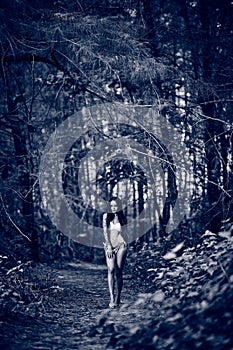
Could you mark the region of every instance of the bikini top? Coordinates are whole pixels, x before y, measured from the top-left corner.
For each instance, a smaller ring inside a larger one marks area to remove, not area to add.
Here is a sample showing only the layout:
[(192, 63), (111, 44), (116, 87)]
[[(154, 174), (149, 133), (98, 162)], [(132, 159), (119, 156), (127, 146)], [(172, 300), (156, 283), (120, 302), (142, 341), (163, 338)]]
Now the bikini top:
[(113, 223), (111, 220), (110, 225), (110, 229), (112, 230), (113, 229), (119, 231), (121, 231), (121, 225), (118, 221), (118, 223)]

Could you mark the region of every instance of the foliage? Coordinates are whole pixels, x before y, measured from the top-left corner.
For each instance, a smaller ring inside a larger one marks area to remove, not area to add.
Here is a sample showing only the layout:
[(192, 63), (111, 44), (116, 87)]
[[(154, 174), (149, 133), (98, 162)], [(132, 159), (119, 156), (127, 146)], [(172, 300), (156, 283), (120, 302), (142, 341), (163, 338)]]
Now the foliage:
[[(233, 268), (231, 256), (233, 251), (232, 235), (230, 231), (218, 235), (208, 232), (203, 235), (195, 248), (184, 248), (183, 243), (179, 244), (170, 251), (163, 255), (157, 250), (152, 250), (150, 254), (154, 258), (154, 262), (149, 258), (150, 263), (148, 264), (148, 250), (132, 254), (130, 258), (132, 263), (137, 258), (139, 262), (134, 271), (135, 284), (145, 284), (148, 292), (138, 294), (138, 299), (134, 303), (122, 305), (119, 313), (125, 314), (126, 324), (118, 323), (117, 311), (103, 316), (100, 320), (101, 327), (105, 330), (111, 325), (112, 333), (107, 349), (125, 349), (129, 348), (138, 349), (183, 349), (189, 347), (193, 349), (230, 349), (232, 342), (232, 332)], [(128, 319), (134, 319), (134, 322), (128, 323)]]
[(15, 261), (4, 255), (0, 255), (0, 273), (1, 277), (0, 290), (0, 304), (1, 312), (0, 314), (1, 318), (16, 318), (20, 316), (29, 317), (37, 317), (44, 309), (44, 305), (48, 296), (49, 292), (53, 286), (53, 277), (49, 269), (46, 274), (46, 268), (34, 263), (31, 261), (24, 262), (20, 261)]

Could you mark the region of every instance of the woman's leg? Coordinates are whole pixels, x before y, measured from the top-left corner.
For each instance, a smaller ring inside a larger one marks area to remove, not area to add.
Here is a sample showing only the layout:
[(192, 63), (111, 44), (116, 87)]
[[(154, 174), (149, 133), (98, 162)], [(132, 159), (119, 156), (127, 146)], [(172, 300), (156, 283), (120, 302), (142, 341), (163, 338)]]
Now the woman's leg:
[(126, 260), (127, 252), (127, 247), (123, 246), (121, 246), (116, 255), (116, 290), (115, 305), (119, 305), (120, 303), (120, 297), (123, 285), (123, 268)]
[(108, 269), (108, 284), (110, 296), (110, 306), (114, 307), (114, 290), (115, 282), (116, 264), (116, 258), (114, 254), (112, 258), (108, 258), (106, 254), (106, 261)]

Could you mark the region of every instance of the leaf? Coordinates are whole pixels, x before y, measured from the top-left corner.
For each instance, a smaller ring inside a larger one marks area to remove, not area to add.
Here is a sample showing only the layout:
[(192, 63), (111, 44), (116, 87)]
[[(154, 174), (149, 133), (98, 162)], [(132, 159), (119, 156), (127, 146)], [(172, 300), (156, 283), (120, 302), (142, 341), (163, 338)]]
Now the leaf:
[(167, 272), (167, 276), (176, 277), (178, 277), (180, 275), (179, 271), (169, 271), (171, 272)]
[(182, 315), (181, 313), (177, 313), (177, 314), (173, 316), (166, 319), (167, 322), (173, 322), (178, 320), (184, 317)]
[(200, 308), (204, 310), (208, 308), (209, 307), (209, 303), (205, 300), (204, 300), (199, 304), (200, 306)]
[(223, 232), (219, 232), (219, 236), (223, 238), (226, 238), (230, 240), (233, 240), (233, 238), (230, 231), (221, 231)]
[(131, 327), (129, 331), (131, 335), (134, 335), (139, 329), (140, 331), (140, 327), (137, 325), (133, 327)]
[(202, 237), (212, 236), (216, 236), (216, 234), (208, 230), (206, 230), (204, 234), (203, 233)]
[(166, 260), (171, 260), (176, 258), (176, 254), (172, 252), (169, 252), (167, 253), (162, 257)]
[(174, 253), (177, 253), (184, 245), (184, 241), (182, 242), (177, 245), (176, 246), (176, 247), (172, 249), (173, 254)]
[(208, 268), (207, 271), (210, 275), (211, 277), (217, 269), (215, 266), (215, 268), (211, 266), (211, 267)]
[(134, 304), (136, 306), (137, 306), (145, 302), (145, 299), (143, 298), (138, 298)]
[(198, 296), (200, 294), (196, 291), (190, 291), (187, 295), (187, 297), (192, 297), (190, 298)]
[(153, 295), (152, 300), (155, 302), (160, 302), (164, 301), (165, 297), (165, 295), (163, 291), (158, 291)]

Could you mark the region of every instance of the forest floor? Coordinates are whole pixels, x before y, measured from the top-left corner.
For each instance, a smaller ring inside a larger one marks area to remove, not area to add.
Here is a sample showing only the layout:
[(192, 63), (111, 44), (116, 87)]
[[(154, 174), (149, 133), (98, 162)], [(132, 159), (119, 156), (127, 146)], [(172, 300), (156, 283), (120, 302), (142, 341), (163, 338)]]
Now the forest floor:
[[(52, 276), (53, 282), (51, 287), (50, 285), (45, 294), (45, 287), (42, 299), (36, 303), (31, 303), (28, 307), (28, 317), (25, 318), (24, 313), (16, 313), (14, 317), (5, 317), (1, 322), (0, 349), (13, 349), (17, 350), (28, 349), (51, 349), (63, 349), (67, 350), (76, 349), (85, 350), (104, 349), (110, 338), (112, 331), (111, 325), (104, 327), (101, 333), (95, 326), (103, 324), (105, 319), (110, 313), (114, 314), (114, 319), (117, 325), (126, 324), (133, 324), (135, 321), (123, 303), (132, 304), (136, 301), (138, 292), (140, 287), (134, 285), (133, 276), (127, 272), (124, 276), (124, 288), (122, 293), (122, 306), (114, 310), (109, 309), (108, 305), (109, 301), (109, 296), (107, 284), (107, 269), (105, 265), (99, 265), (88, 263), (77, 261), (79, 262), (67, 263), (59, 268), (50, 267), (46, 265), (33, 266), (34, 273), (38, 273), (41, 279), (46, 280), (47, 276)], [(138, 319), (143, 318), (138, 307)], [(141, 290), (145, 292), (145, 286)]]
[(139, 252), (130, 249), (124, 273), (124, 285), (122, 293), (122, 303), (120, 307), (112, 310), (108, 308), (109, 297), (107, 285), (107, 271), (106, 266), (77, 261), (67, 262), (58, 267), (32, 263), (18, 265), (14, 268), (8, 269), (1, 282), (0, 343), (0, 349), (18, 350), (73, 350), (134, 349), (142, 350), (163, 349), (170, 350), (192, 349), (233, 350), (233, 265), (232, 260), (233, 246), (231, 236), (220, 238), (215, 235), (207, 233), (195, 248), (186, 247), (182, 241), (164, 254), (160, 250), (146, 246)]

